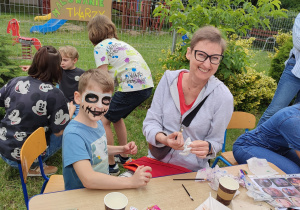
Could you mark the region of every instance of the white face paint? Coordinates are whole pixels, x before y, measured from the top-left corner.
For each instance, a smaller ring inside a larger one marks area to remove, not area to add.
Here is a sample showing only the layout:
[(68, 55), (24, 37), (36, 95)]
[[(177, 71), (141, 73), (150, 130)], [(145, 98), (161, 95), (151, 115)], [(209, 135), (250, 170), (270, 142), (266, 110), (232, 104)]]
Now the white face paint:
[(91, 114), (94, 118), (96, 117), (100, 117), (106, 113), (109, 107), (110, 102), (112, 97), (112, 94), (108, 93), (103, 93), (87, 90), (88, 91), (84, 92), (82, 99), (82, 107), (84, 110), (88, 115)]

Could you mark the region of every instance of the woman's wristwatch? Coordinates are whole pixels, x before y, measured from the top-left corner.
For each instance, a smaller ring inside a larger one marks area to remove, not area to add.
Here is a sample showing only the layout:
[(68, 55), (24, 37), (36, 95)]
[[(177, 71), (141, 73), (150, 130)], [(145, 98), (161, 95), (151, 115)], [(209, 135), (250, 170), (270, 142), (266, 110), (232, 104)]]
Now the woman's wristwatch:
[(209, 150), (207, 156), (212, 154), (212, 147), (210, 142), (209, 141), (205, 141), (209, 144)]

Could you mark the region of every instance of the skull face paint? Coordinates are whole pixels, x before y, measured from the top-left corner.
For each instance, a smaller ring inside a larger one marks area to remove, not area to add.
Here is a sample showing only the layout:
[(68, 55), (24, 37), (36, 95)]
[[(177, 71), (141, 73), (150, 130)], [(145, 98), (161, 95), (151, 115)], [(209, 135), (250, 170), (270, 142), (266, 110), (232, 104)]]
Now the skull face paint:
[(82, 105), (82, 107), (85, 111), (85, 112), (89, 114), (91, 113), (93, 116), (94, 117), (102, 116), (103, 115), (107, 112), (112, 96), (111, 94), (107, 93), (94, 92), (94, 91), (87, 90), (83, 95), (82, 100), (82, 104), (88, 103), (88, 105)]

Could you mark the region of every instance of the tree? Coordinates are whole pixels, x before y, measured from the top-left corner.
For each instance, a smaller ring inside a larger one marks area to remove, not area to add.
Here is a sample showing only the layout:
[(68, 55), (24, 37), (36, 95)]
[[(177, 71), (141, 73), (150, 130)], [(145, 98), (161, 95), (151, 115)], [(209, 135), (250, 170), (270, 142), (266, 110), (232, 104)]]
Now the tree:
[(278, 0), (258, 0), (256, 7), (251, 2), (243, 0), (217, 0), (214, 4), (212, 0), (189, 0), (186, 7), (184, 7), (181, 0), (166, 0), (166, 5), (162, 4), (154, 10), (155, 16), (162, 16), (168, 19), (172, 24), (171, 30), (175, 29), (179, 34), (186, 34), (190, 38), (193, 32), (203, 25), (213, 25), (227, 32), (228, 37), (233, 34), (245, 35), (250, 28), (261, 26), (264, 28), (269, 28), (269, 21), (268, 17), (288, 17), (280, 7), (281, 2)]
[[(264, 28), (270, 28), (270, 23), (269, 18), (287, 17), (287, 14), (280, 7), (280, 0), (257, 0), (257, 6), (252, 5), (251, 1), (239, 0), (189, 0), (186, 6), (183, 5), (181, 0), (166, 0), (166, 3), (158, 6), (154, 11), (154, 16), (162, 16), (161, 21), (164, 17), (172, 23), (170, 30), (176, 30), (178, 34), (187, 35), (189, 39), (185, 40), (186, 46), (178, 49), (184, 51), (189, 44), (192, 34), (200, 27), (206, 25), (212, 25), (222, 30), (225, 36), (230, 37), (233, 35), (246, 35), (247, 31), (253, 28), (257, 28), (260, 26)], [(226, 79), (230, 74), (239, 73), (244, 70), (248, 62), (246, 57), (239, 47), (232, 42), (230, 43), (227, 51), (232, 54), (227, 54), (221, 64), (226, 66), (219, 71)]]
[[(19, 75), (21, 71), (20, 67), (17, 66), (12, 63), (10, 59), (9, 61), (9, 52), (6, 48), (7, 44), (8, 46), (9, 41), (8, 37), (4, 36), (1, 36), (0, 43), (0, 58), (1, 56), (0, 63), (0, 88), (1, 88), (10, 80), (15, 77)], [(4, 116), (5, 112), (3, 108), (0, 107), (0, 119)]]

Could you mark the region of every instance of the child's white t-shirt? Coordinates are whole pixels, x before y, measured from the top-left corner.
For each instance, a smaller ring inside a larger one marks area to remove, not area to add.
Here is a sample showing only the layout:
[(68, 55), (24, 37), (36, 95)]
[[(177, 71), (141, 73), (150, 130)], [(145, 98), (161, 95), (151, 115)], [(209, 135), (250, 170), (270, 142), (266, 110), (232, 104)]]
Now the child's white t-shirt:
[(153, 83), (151, 72), (147, 64), (141, 55), (138, 51), (128, 44), (122, 41), (121, 41), (114, 38), (110, 39), (106, 39), (101, 42), (95, 46), (94, 50), (94, 54), (95, 60), (97, 67), (102, 66), (100, 65), (108, 64), (109, 73), (115, 80), (115, 86), (117, 87), (117, 91), (124, 92), (128, 92), (141, 90), (149, 88), (154, 86)]

